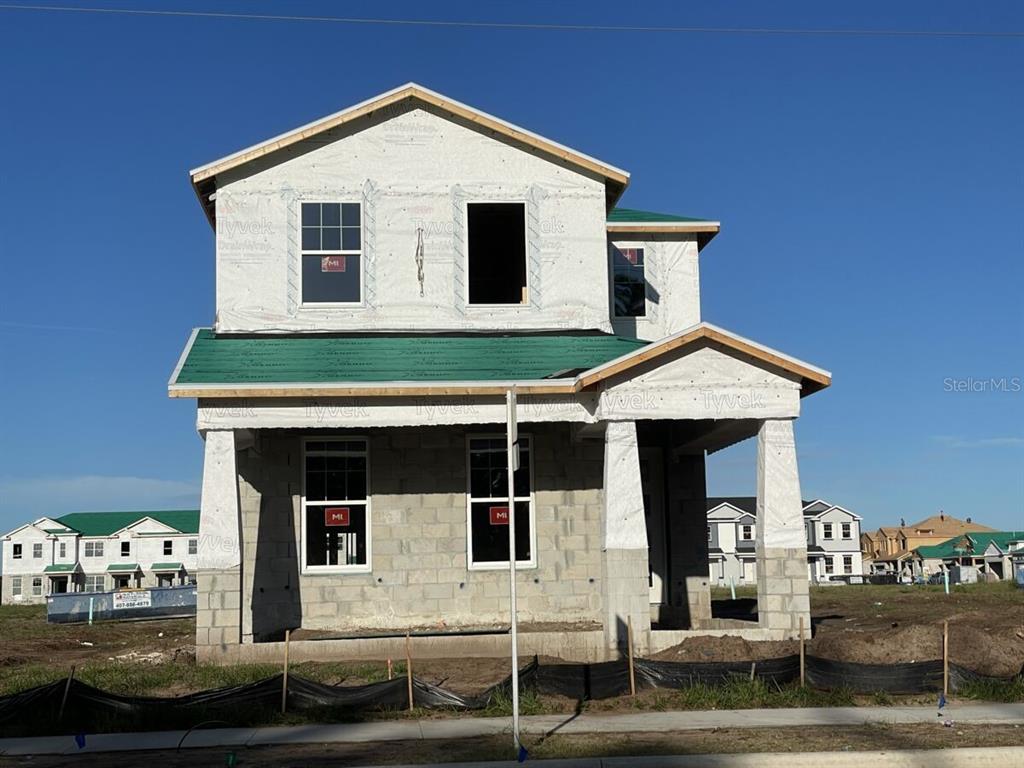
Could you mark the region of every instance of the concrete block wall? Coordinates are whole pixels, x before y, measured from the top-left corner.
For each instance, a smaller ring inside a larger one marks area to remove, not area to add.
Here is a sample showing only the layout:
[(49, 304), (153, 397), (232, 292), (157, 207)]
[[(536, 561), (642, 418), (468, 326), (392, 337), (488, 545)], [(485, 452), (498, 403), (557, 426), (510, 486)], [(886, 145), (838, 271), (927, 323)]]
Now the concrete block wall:
[[(241, 630), (243, 641), (273, 640), (289, 627), (326, 630), (401, 629), (435, 626), (456, 627), (506, 623), (508, 619), (508, 571), (471, 571), (467, 567), (467, 481), (466, 428), (441, 426), (367, 430), (359, 434), (369, 437), (372, 573), (302, 574), (297, 546), (300, 540), (301, 432), (267, 431), (260, 433), (255, 447), (239, 454), (239, 496), (242, 521)], [(518, 599), (520, 622), (602, 623), (603, 444), (573, 440), (569, 424), (526, 425), (521, 431), (532, 436), (536, 527), (537, 567), (519, 572)]]
[(242, 574), (239, 568), (220, 571), (200, 571), (197, 575), (196, 645), (198, 661), (205, 661), (207, 653), (235, 645), (241, 641), (242, 609)]
[(803, 617), (805, 637), (810, 638), (810, 617), (809, 590), (806, 561), (806, 548), (766, 548), (759, 553), (757, 569), (759, 626), (777, 635), (779, 639), (794, 639), (798, 637), (800, 621)]

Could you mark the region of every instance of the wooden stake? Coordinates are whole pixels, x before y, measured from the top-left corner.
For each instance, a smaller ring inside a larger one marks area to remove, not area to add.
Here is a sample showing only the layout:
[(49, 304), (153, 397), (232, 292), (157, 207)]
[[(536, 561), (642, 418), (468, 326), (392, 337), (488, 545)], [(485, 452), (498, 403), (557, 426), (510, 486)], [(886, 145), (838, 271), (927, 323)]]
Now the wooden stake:
[(76, 666), (72, 665), (67, 679), (58, 715), (58, 720), (62, 719), (63, 714), (69, 693), (70, 686), (75, 674)]
[(800, 684), (801, 688), (805, 688), (805, 649), (804, 626), (804, 619), (802, 615), (799, 618), (799, 653), (800, 675)]
[(393, 679), (393, 666), (392, 659), (388, 657), (387, 662), (387, 675), (389, 681)]
[(411, 655), (411, 646), (410, 635), (407, 631), (406, 636), (406, 650), (407, 672), (407, 680), (409, 707), (411, 713), (414, 709), (413, 674)]
[(290, 634), (290, 629), (287, 629), (285, 639), (284, 662), (281, 699), (281, 710), (282, 714), (286, 713), (288, 676), (289, 668), (289, 656)]
[(948, 620), (944, 620), (943, 625), (943, 695), (948, 697), (949, 689), (949, 665)]
[(629, 680), (630, 696), (635, 696), (636, 692), (635, 682), (634, 661), (633, 636), (632, 619), (628, 616), (627, 631), (628, 653), (628, 662)]

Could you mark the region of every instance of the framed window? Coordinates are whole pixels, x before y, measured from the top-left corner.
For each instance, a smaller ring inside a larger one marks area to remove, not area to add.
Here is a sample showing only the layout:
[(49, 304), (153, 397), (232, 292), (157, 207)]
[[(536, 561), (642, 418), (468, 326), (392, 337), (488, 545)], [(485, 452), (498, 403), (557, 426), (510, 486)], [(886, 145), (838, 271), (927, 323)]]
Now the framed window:
[(84, 557), (103, 557), (104, 546), (103, 542), (85, 542), (84, 547)]
[(833, 540), (833, 523), (823, 523), (823, 539), (828, 540)]
[(843, 556), (843, 564), (844, 574), (853, 574), (853, 560), (852, 556)]
[(173, 555), (173, 540), (163, 540), (163, 555), (168, 556)]
[(472, 305), (522, 305), (528, 302), (526, 216), (526, 205), (522, 202), (473, 202), (466, 205), (467, 235), (468, 303)]
[(17, 597), (22, 595), (22, 577), (18, 576), (16, 577), (12, 577), (12, 581), (11, 585), (12, 589), (12, 597)]
[(743, 525), (741, 532), (741, 538), (745, 541), (749, 541), (753, 539), (753, 525)]
[(131, 557), (131, 545), (129, 541), (122, 541), (120, 544), (120, 553), (121, 557)]
[(712, 542), (713, 537), (712, 534), (712, 530), (711, 526), (707, 526), (707, 538), (709, 543)]
[(198, 539), (188, 539), (187, 552), (190, 555), (196, 555), (198, 551)]
[(368, 445), (366, 438), (308, 439), (304, 441), (304, 476), (302, 502), (302, 566), (304, 572), (367, 572), (371, 570), (371, 534)]
[(33, 558), (42, 558), (43, 552), (43, 543), (33, 543)]
[(841, 523), (841, 532), (842, 538), (848, 540), (852, 538), (852, 530), (851, 523)]
[(824, 557), (825, 571), (826, 575), (834, 573), (834, 557)]
[(66, 542), (59, 542), (59, 558), (64, 559), (66, 556)]
[(645, 254), (644, 248), (619, 248), (612, 245), (613, 315), (618, 318), (639, 317), (646, 317), (646, 301)]
[[(509, 553), (507, 458), (506, 436), (472, 436), (468, 438), (468, 458), (469, 490), (467, 498), (468, 557), (469, 568), (478, 570), (507, 568)], [(513, 482), (516, 523), (516, 562), (518, 568), (536, 567), (536, 541), (532, 482), (532, 439), (528, 436), (519, 434), (519, 469), (515, 472)]]
[(41, 596), (43, 593), (43, 581), (41, 577), (32, 577), (32, 596)]
[(19, 543), (13, 543), (12, 546), (12, 559), (22, 559), (22, 555), (23, 545)]
[(101, 592), (105, 591), (105, 576), (101, 574), (99, 575), (86, 575), (84, 579), (84, 586), (83, 591), (89, 593)]
[(362, 267), (361, 204), (356, 202), (302, 202), (301, 207), (301, 299), (303, 304), (360, 304), (362, 300)]

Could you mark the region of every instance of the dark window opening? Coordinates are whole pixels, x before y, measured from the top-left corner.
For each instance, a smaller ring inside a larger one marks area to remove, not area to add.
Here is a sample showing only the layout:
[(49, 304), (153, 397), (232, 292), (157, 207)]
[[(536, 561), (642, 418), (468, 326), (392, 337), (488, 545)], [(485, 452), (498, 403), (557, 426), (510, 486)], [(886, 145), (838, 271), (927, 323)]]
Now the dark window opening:
[(612, 246), (612, 253), (614, 312), (614, 317), (644, 317), (646, 313), (646, 301), (645, 256), (643, 248), (619, 248)]
[(521, 203), (469, 203), (467, 207), (468, 222), (469, 304), (525, 304), (527, 300), (525, 206)]

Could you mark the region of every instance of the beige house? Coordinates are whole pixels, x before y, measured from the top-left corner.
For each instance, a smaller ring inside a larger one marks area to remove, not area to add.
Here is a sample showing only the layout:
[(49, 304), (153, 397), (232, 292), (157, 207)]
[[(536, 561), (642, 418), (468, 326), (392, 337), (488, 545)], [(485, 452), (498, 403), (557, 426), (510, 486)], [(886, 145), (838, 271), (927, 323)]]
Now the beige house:
[(902, 524), (897, 527), (880, 527), (876, 532), (866, 533), (861, 535), (862, 553), (866, 571), (873, 573), (891, 573), (908, 577), (914, 575), (913, 552), (917, 547), (938, 545), (953, 537), (975, 532), (990, 532), (994, 529), (973, 522), (970, 518), (963, 520), (941, 512), (911, 525)]

